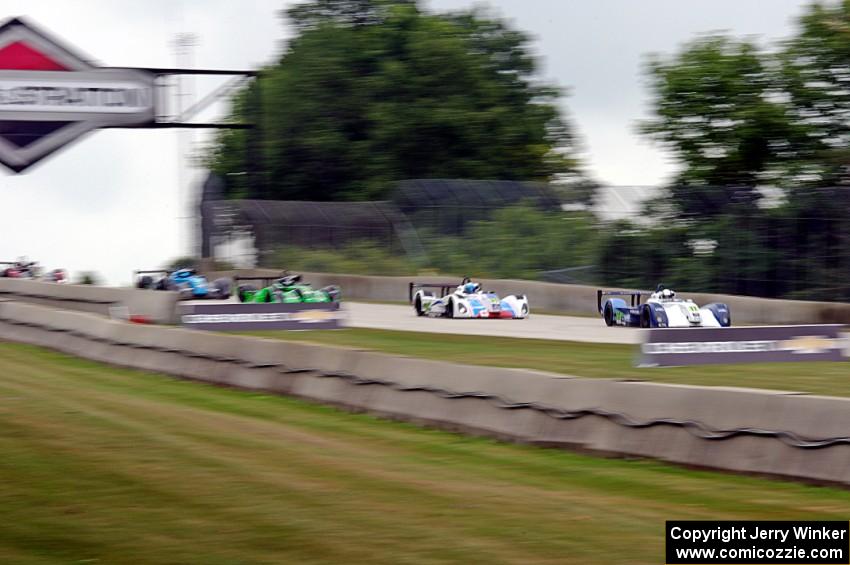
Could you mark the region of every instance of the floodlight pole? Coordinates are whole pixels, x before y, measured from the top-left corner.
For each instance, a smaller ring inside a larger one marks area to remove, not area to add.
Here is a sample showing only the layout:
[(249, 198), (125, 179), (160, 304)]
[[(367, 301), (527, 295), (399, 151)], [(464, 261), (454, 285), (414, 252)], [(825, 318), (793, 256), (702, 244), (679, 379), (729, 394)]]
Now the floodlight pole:
[[(259, 124), (262, 118), (261, 96), (258, 82), (259, 72), (244, 70), (174, 68), (140, 68), (136, 69), (152, 74), (157, 89), (155, 96), (157, 110), (153, 121), (136, 127), (152, 129), (178, 129), (184, 131), (199, 129), (225, 129), (254, 130), (247, 134), (247, 145), (245, 153), (245, 167), (252, 179), (252, 190), (265, 196), (265, 175), (261, 148)], [(249, 88), (250, 106), (247, 118), (250, 122), (196, 122), (191, 120), (216, 102), (230, 96), (240, 88)], [(184, 77), (193, 77), (198, 75), (231, 77), (229, 80), (196, 102), (185, 103), (186, 94), (182, 87)], [(178, 195), (181, 207), (177, 223), (192, 219), (186, 217), (182, 209), (183, 191), (186, 180), (183, 162), (187, 146), (182, 131), (178, 140), (180, 159), (178, 166)], [(175, 42), (178, 57), (185, 55), (195, 42), (193, 34), (180, 34)], [(172, 114), (168, 96), (170, 77), (178, 77), (175, 110)], [(200, 252), (204, 242), (199, 246), (190, 241), (190, 253)], [(194, 239), (190, 232), (186, 239)], [(190, 229), (192, 233), (198, 230)]]

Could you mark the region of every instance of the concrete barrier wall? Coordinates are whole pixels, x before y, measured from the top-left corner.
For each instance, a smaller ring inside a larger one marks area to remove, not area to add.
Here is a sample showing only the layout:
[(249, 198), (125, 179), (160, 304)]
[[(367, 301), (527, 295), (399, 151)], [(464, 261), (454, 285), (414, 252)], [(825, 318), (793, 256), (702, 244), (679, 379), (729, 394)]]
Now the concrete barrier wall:
[[(176, 319), (175, 309), (178, 297), (176, 293), (125, 288), (98, 287), (83, 285), (62, 285), (25, 280), (0, 278), (0, 295), (39, 304), (107, 315), (110, 306), (126, 306), (131, 314), (146, 316), (159, 323), (173, 323)], [(850, 324), (850, 304), (784, 300), (740, 296), (682, 293), (684, 297), (694, 299), (697, 303), (724, 302), (730, 306), (734, 324), (761, 324), (768, 325), (834, 323)], [(484, 288), (503, 294), (527, 294), (533, 310), (590, 315), (596, 315), (596, 287), (547, 283), (531, 281), (497, 280), (483, 279)], [(454, 282), (450, 277), (389, 277), (316, 273), (304, 273), (305, 279), (316, 286), (341, 285), (344, 299), (406, 302), (408, 295), (408, 285), (411, 280), (426, 282)], [(209, 273), (211, 278), (232, 277), (238, 274), (245, 276), (277, 276), (279, 270), (255, 269), (242, 271)]]
[[(271, 391), (449, 429), (538, 444), (564, 446), (604, 453), (650, 457), (682, 464), (850, 484), (850, 446), (846, 442), (816, 449), (790, 446), (802, 439), (850, 437), (850, 399), (809, 396), (776, 391), (670, 385), (572, 377), (527, 370), (489, 368), (394, 356), (367, 351), (124, 323), (83, 312), (62, 311), (11, 301), (0, 301), (0, 339), (36, 344), (94, 360), (247, 389)], [(748, 429), (791, 433), (778, 437), (744, 434), (726, 440), (700, 438), (714, 430)], [(669, 425), (669, 420), (701, 422), (700, 426)]]
[(158, 323), (175, 323), (178, 293), (172, 292), (144, 290), (132, 288), (102, 287), (87, 285), (56, 284), (22, 279), (0, 278), (0, 296), (37, 304), (65, 309), (108, 315), (110, 307), (125, 306), (132, 315), (145, 316)]
[[(679, 292), (685, 298), (691, 298), (699, 304), (722, 302), (728, 304), (731, 310), (734, 324), (772, 325), (830, 323), (850, 324), (850, 304), (772, 299), (740, 296)], [(532, 281), (482, 279), (483, 286), (500, 294), (527, 294), (533, 311), (547, 311), (573, 314), (598, 315), (596, 301), (597, 287), (548, 283)], [(408, 301), (408, 283), (414, 280), (422, 282), (454, 282), (455, 278), (443, 276), (388, 277), (318, 273), (304, 273), (305, 280), (316, 286), (335, 284), (341, 286), (344, 299), (361, 300)], [(242, 275), (247, 276), (277, 276), (281, 271), (270, 269), (254, 269), (241, 271), (211, 273), (210, 277)]]

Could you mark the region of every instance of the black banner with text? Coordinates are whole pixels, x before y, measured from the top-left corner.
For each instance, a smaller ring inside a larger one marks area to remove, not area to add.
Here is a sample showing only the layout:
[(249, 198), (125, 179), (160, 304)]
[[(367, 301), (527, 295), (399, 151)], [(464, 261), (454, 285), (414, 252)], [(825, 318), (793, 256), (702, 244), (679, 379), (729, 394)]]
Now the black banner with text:
[(301, 330), (313, 330), (336, 329), (342, 326), (343, 313), (338, 302), (326, 303), (245, 303), (214, 302), (202, 304), (198, 303), (179, 305), (180, 323), (186, 328), (202, 330), (223, 331)]
[(850, 553), (848, 547), (850, 528), (847, 521), (666, 521), (666, 561), (668, 565), (681, 564), (850, 564)]
[(836, 361), (846, 360), (844, 353), (846, 345), (841, 325), (805, 325), (801, 326), (782, 326), (719, 328), (671, 328), (647, 330), (639, 361), (640, 366), (681, 366), (690, 365), (773, 362)]

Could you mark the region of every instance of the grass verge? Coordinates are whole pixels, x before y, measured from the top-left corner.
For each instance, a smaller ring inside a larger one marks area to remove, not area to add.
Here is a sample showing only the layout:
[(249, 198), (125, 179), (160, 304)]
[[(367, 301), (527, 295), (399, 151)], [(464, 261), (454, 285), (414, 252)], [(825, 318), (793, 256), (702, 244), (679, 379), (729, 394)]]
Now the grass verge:
[(638, 368), (634, 366), (637, 347), (628, 345), (584, 343), (562, 341), (462, 335), (349, 328), (343, 330), (300, 332), (254, 332), (258, 336), (362, 348), (396, 354), (479, 365), (528, 368), (586, 377), (636, 379), (670, 383), (712, 386), (730, 386), (785, 390), (837, 396), (850, 396), (850, 363), (784, 363), (656, 368)]
[(33, 347), (0, 343), (0, 506), (4, 511), (0, 534), (0, 562), (21, 564), (60, 563), (203, 563), (207, 565), (246, 563), (659, 563), (663, 558), (664, 519), (847, 519), (850, 491), (684, 469), (648, 461), (608, 460), (553, 450), (503, 444), (379, 420), (285, 398), (220, 388), (136, 371), (118, 369)]

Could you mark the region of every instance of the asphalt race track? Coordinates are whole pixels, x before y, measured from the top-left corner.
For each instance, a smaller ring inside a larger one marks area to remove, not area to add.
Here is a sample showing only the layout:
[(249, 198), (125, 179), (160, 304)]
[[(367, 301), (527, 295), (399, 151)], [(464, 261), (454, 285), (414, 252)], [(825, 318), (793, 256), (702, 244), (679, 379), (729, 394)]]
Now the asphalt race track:
[(529, 318), (522, 320), (498, 319), (453, 319), (417, 317), (412, 306), (363, 303), (343, 301), (343, 309), (349, 314), (345, 322), (350, 327), (438, 333), (509, 337), (603, 343), (637, 344), (641, 342), (642, 330), (635, 328), (607, 327), (601, 317), (583, 317), (544, 315), (531, 314)]
[[(457, 334), (601, 343), (630, 344), (640, 344), (643, 330), (635, 328), (607, 327), (601, 317), (583, 317), (534, 314), (533, 309), (530, 317), (522, 320), (502, 319), (454, 319), (417, 317), (412, 306), (404, 305), (365, 303), (342, 300), (342, 308), (346, 315), (344, 324), (350, 327), (449, 334)], [(182, 304), (204, 304), (225, 302), (232, 303), (238, 302), (234, 296), (227, 300), (187, 300)]]

